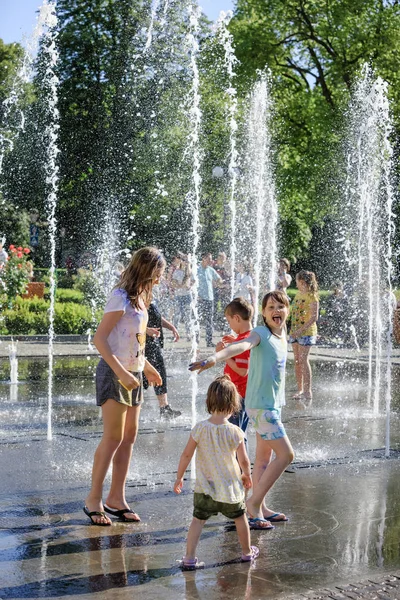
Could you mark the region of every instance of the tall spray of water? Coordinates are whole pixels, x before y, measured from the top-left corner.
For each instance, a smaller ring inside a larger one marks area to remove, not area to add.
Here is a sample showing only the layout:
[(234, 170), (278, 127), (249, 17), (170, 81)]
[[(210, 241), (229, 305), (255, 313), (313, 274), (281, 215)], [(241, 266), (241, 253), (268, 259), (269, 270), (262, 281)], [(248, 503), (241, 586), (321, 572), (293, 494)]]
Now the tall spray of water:
[(234, 69), (235, 65), (238, 61), (235, 55), (233, 45), (233, 37), (230, 33), (227, 27), (232, 17), (232, 11), (225, 13), (221, 11), (220, 16), (217, 22), (217, 35), (224, 49), (225, 54), (224, 58), (225, 66), (228, 76), (228, 88), (226, 89), (227, 101), (227, 108), (230, 136), (230, 148), (228, 172), (230, 178), (229, 195), (230, 225), (230, 250), (231, 280), (231, 297), (233, 297), (235, 285), (236, 247), (237, 227), (236, 194), (238, 171), (238, 161), (237, 138), (238, 127), (237, 118), (237, 92), (234, 86), (235, 71)]
[(23, 57), (19, 68), (14, 79), (12, 87), (9, 96), (3, 101), (2, 110), (2, 126), (0, 130), (0, 176), (2, 172), (4, 156), (7, 149), (12, 151), (14, 144), (14, 140), (20, 131), (24, 131), (25, 123), (25, 118), (24, 113), (20, 105), (21, 98), (23, 94), (25, 86), (30, 83), (33, 77), (33, 68), (39, 40), (43, 34), (44, 30), (48, 23), (49, 17), (52, 7), (45, 1), (40, 9), (35, 28), (31, 36), (27, 41)]
[(56, 72), (56, 68), (58, 60), (58, 51), (56, 46), (57, 30), (56, 3), (45, 0), (43, 5), (47, 8), (46, 30), (42, 39), (45, 67), (43, 79), (43, 87), (46, 94), (47, 112), (46, 127), (44, 133), (47, 151), (46, 172), (47, 202), (47, 214), (49, 227), (50, 247), (50, 268), (49, 272), (50, 280), (49, 337), (48, 355), (49, 359), (48, 382), (48, 406), (47, 439), (52, 440), (52, 401), (53, 367), (54, 320), (55, 298), (55, 282), (56, 222), (56, 210), (58, 187), (58, 172), (57, 157), (59, 152), (57, 144), (59, 126), (58, 95), (59, 82)]
[(260, 295), (263, 291), (274, 289), (276, 280), (276, 271), (277, 249), (276, 233), (278, 224), (278, 208), (276, 199), (272, 163), (272, 154), (270, 128), (271, 108), (271, 101), (266, 73), (261, 72), (248, 99), (249, 105), (245, 124), (246, 130), (246, 138), (242, 168), (241, 203), (238, 221), (241, 234), (240, 255), (252, 266), (254, 277), (255, 315), (254, 320), (256, 324)]
[[(189, 132), (187, 142), (186, 154), (191, 160), (191, 185), (186, 197), (186, 205), (191, 218), (191, 228), (189, 232), (191, 251), (190, 256), (191, 268), (194, 280), (192, 291), (192, 299), (191, 356), (191, 361), (196, 360), (199, 335), (198, 296), (198, 256), (200, 221), (200, 210), (201, 176), (200, 172), (202, 157), (200, 143), (200, 136), (202, 115), (200, 105), (200, 84), (198, 64), (199, 45), (198, 41), (199, 27), (199, 21), (201, 13), (200, 7), (196, 4), (189, 3), (188, 7), (189, 15), (189, 30), (186, 41), (190, 56), (190, 67), (192, 74), (192, 83), (186, 99), (186, 109), (189, 126)], [(191, 373), (192, 393), (192, 426), (196, 421), (196, 400), (198, 389), (197, 374)], [(191, 476), (195, 477), (194, 461), (192, 467)]]
[(144, 52), (147, 52), (150, 47), (152, 43), (152, 39), (154, 26), (154, 22), (156, 17), (159, 6), (159, 0), (153, 0), (151, 10), (151, 15), (149, 27), (147, 32), (146, 43), (145, 42)]
[[(394, 196), (391, 181), (392, 150), (390, 140), (392, 129), (386, 83), (380, 78), (375, 78), (369, 68), (365, 67), (353, 95), (349, 113), (349, 129), (347, 153), (346, 205), (343, 212), (345, 219), (342, 230), (342, 238), (345, 258), (346, 284), (353, 306), (353, 313), (358, 315), (358, 323), (366, 323), (365, 340), (358, 340), (359, 345), (366, 340), (369, 349), (368, 366), (368, 403), (373, 405), (374, 413), (379, 413), (380, 395), (383, 391), (386, 399), (387, 423), (386, 445), (388, 453), (389, 443), (391, 349), (391, 328), (394, 300), (391, 287), (393, 216), (392, 208)], [(386, 372), (384, 375), (382, 365), (386, 361)]]

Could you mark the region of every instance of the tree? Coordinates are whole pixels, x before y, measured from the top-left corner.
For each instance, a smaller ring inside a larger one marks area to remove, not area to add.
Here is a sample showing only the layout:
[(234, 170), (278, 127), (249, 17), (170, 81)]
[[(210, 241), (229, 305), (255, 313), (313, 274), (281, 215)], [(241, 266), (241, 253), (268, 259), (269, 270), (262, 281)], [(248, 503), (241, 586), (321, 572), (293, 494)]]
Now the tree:
[(377, 73), (389, 81), (396, 131), (398, 135), (400, 123), (399, 49), (400, 35), (400, 9), (397, 0), (333, 0), (328, 3), (324, 0), (272, 0), (267, 3), (262, 0), (239, 0), (231, 26), (241, 67), (239, 73), (243, 90), (254, 80), (258, 69), (270, 68), (273, 82), (272, 92), (275, 98), (275, 135), (277, 154), (276, 174), (279, 192), (282, 230), (282, 252), (294, 258), (305, 253), (310, 240), (313, 224), (321, 225), (325, 217), (334, 215), (341, 192), (340, 186), (343, 169), (342, 152), (343, 115), (348, 105), (351, 90), (363, 64), (368, 61)]

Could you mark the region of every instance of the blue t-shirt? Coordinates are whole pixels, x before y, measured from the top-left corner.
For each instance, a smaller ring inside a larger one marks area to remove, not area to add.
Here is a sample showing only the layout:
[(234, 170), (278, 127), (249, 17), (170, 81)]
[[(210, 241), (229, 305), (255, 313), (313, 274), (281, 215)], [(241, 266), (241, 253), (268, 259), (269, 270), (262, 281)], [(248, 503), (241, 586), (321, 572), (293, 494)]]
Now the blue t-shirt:
[(218, 274), (212, 267), (208, 266), (204, 268), (200, 265), (198, 268), (198, 281), (199, 285), (198, 290), (198, 294), (200, 299), (211, 300), (211, 302), (214, 298), (213, 285), (213, 281), (220, 280), (222, 279)]
[(285, 369), (287, 357), (287, 342), (285, 333), (281, 339), (271, 333), (269, 328), (265, 326), (259, 326), (252, 330), (260, 336), (260, 344), (251, 349), (249, 370), (245, 401), (246, 408), (259, 409), (278, 409), (285, 404)]

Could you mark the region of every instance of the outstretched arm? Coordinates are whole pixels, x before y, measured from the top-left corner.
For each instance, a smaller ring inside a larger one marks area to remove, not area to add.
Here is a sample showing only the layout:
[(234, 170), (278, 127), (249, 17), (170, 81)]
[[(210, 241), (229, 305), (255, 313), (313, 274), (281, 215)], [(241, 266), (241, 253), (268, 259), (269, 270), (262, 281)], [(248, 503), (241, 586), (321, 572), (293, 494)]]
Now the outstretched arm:
[(189, 365), (189, 370), (201, 372), (214, 366), (218, 362), (225, 362), (229, 359), (253, 348), (259, 344), (261, 340), (259, 335), (253, 330), (247, 339), (232, 343), (226, 348), (225, 348), (214, 355), (202, 361), (194, 362)]

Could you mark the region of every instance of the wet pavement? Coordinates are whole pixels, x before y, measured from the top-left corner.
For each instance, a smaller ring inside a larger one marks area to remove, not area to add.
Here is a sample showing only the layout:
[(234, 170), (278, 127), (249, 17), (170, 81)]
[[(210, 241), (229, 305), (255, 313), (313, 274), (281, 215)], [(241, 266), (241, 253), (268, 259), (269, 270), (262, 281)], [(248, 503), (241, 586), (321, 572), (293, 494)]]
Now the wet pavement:
[[(184, 493), (177, 498), (171, 490), (179, 457), (188, 437), (195, 407), (198, 420), (205, 417), (204, 406), (205, 392), (214, 372), (198, 376), (199, 390), (194, 404), (191, 395), (192, 380), (181, 354), (167, 351), (170, 405), (183, 411), (183, 416), (170, 423), (160, 422), (154, 392), (147, 392), (128, 482), (128, 499), (143, 521), (136, 525), (115, 522), (111, 528), (93, 527), (82, 511), (83, 499), (87, 493), (93, 454), (102, 433), (98, 410), (93, 404), (95, 358), (56, 359), (52, 421), (53, 441), (46, 441), (47, 413), (46, 361), (42, 358), (19, 360), (20, 384), (12, 387), (7, 383), (7, 360), (0, 364), (0, 523), (0, 599), (78, 597), (84, 599), (218, 599), (383, 598), (400, 599), (400, 482), (399, 371), (394, 370), (391, 451), (390, 458), (384, 458), (385, 414), (375, 412), (368, 398), (365, 365), (342, 360), (314, 362), (315, 388), (313, 405), (305, 406), (289, 398), (294, 387), (293, 368), (289, 364), (287, 406), (283, 413), (286, 429), (295, 449), (296, 460), (271, 491), (268, 502), (275, 511), (284, 511), (291, 519), (269, 531), (252, 531), (252, 543), (260, 547), (260, 558), (252, 565), (238, 563), (240, 552), (234, 528), (222, 516), (212, 518), (206, 525), (198, 549), (199, 558), (207, 563), (204, 570), (182, 574), (176, 561), (182, 557), (192, 510), (192, 482), (188, 471)], [(250, 456), (254, 456), (254, 432), (250, 432)]]

